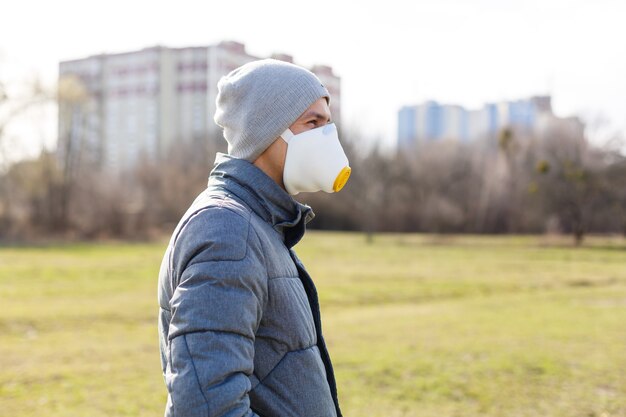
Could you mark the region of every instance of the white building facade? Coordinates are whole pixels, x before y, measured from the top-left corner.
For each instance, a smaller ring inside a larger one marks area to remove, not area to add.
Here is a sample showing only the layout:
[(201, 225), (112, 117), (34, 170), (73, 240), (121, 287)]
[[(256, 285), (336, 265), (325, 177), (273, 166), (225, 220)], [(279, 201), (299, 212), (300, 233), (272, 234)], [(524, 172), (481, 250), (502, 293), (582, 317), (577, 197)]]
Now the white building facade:
[[(223, 141), (219, 127), (213, 122), (218, 79), (243, 64), (260, 58), (247, 53), (244, 44), (232, 41), (223, 41), (216, 45), (176, 48), (156, 46), (126, 53), (96, 55), (81, 59), (59, 62), (59, 83), (77, 84), (86, 92), (79, 100), (70, 94), (59, 94), (58, 157), (62, 159), (70, 152), (100, 169), (116, 172), (132, 167), (142, 156), (152, 160), (163, 159), (171, 147), (182, 141), (197, 141), (201, 143), (213, 140)], [(332, 94), (331, 111), (334, 120), (339, 122), (341, 97), (340, 78), (335, 75), (331, 67), (318, 65), (311, 68)], [(293, 62), (292, 56), (274, 53), (273, 58)]]

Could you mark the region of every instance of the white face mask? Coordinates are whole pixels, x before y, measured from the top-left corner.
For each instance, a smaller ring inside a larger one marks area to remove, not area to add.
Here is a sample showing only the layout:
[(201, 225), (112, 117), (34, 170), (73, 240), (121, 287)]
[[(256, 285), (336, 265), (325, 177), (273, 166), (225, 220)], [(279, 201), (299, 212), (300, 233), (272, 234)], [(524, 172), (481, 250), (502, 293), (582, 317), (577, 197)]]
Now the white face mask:
[(339, 141), (336, 125), (332, 123), (294, 135), (289, 128), (280, 135), (288, 144), (283, 175), (283, 182), (289, 194), (295, 195), (301, 192), (315, 192), (321, 190), (330, 193), (340, 191), (348, 180), (351, 171), (348, 160)]

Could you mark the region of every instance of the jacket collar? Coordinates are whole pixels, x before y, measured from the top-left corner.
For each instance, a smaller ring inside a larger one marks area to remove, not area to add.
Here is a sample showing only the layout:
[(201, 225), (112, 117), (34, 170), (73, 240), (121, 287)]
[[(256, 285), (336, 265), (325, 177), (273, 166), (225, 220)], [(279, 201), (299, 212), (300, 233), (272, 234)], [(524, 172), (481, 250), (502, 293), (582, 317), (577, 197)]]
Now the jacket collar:
[(313, 219), (315, 215), (310, 206), (298, 202), (272, 179), (260, 169), (247, 160), (236, 158), (230, 155), (218, 152), (215, 159), (214, 167), (209, 176), (208, 186), (222, 188), (238, 197), (246, 204), (259, 216), (271, 225), (274, 229), (280, 233), (286, 246), (291, 249), (303, 236), (308, 222)]

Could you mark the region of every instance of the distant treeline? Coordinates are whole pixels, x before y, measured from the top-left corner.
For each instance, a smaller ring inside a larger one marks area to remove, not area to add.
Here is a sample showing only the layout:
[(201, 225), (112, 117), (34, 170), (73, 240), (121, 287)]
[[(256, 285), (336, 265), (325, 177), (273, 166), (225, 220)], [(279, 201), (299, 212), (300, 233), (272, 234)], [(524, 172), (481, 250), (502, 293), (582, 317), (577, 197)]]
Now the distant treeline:
[[(365, 146), (357, 133), (341, 130), (341, 136), (353, 169), (352, 176), (345, 188), (337, 194), (300, 194), (298, 199), (312, 206), (316, 216), (308, 227), (320, 229), (356, 230), (372, 233), (385, 231), (447, 233), (570, 233), (579, 244), (586, 233), (618, 233), (626, 235), (626, 158), (616, 149), (592, 147), (585, 137), (555, 130), (542, 139), (505, 128), (493, 137), (469, 143), (443, 140), (393, 152)], [(159, 162), (143, 158), (132, 170), (113, 176), (80, 162), (76, 156), (69, 153), (61, 160), (54, 154), (43, 152), (38, 159), (16, 163), (0, 176), (0, 241), (33, 239), (49, 236), (85, 239), (94, 239), (106, 237), (143, 239), (170, 233), (195, 196), (205, 188), (216, 151), (225, 149), (207, 146), (221, 141), (210, 140), (197, 143), (176, 144)]]

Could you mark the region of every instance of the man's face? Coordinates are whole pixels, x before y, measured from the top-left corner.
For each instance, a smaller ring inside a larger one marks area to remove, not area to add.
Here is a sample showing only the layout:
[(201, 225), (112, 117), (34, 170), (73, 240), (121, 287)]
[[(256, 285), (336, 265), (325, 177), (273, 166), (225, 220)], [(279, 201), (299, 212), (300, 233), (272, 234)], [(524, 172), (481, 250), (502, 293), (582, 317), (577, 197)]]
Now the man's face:
[[(273, 178), (284, 188), (282, 181), (282, 175), (284, 168), (287, 149), (287, 143), (280, 137), (274, 141), (254, 163), (262, 169)], [(322, 97), (317, 100), (289, 127), (294, 135), (319, 127), (332, 122), (331, 117), (330, 109), (326, 98)]]
[[(319, 127), (332, 122), (331, 117), (330, 109), (326, 98), (322, 97), (315, 101), (289, 128), (294, 135)], [(281, 151), (277, 153), (280, 160), (278, 161), (281, 167), (281, 173), (284, 166), (287, 150), (287, 144), (281, 136), (274, 144), (278, 146)]]

